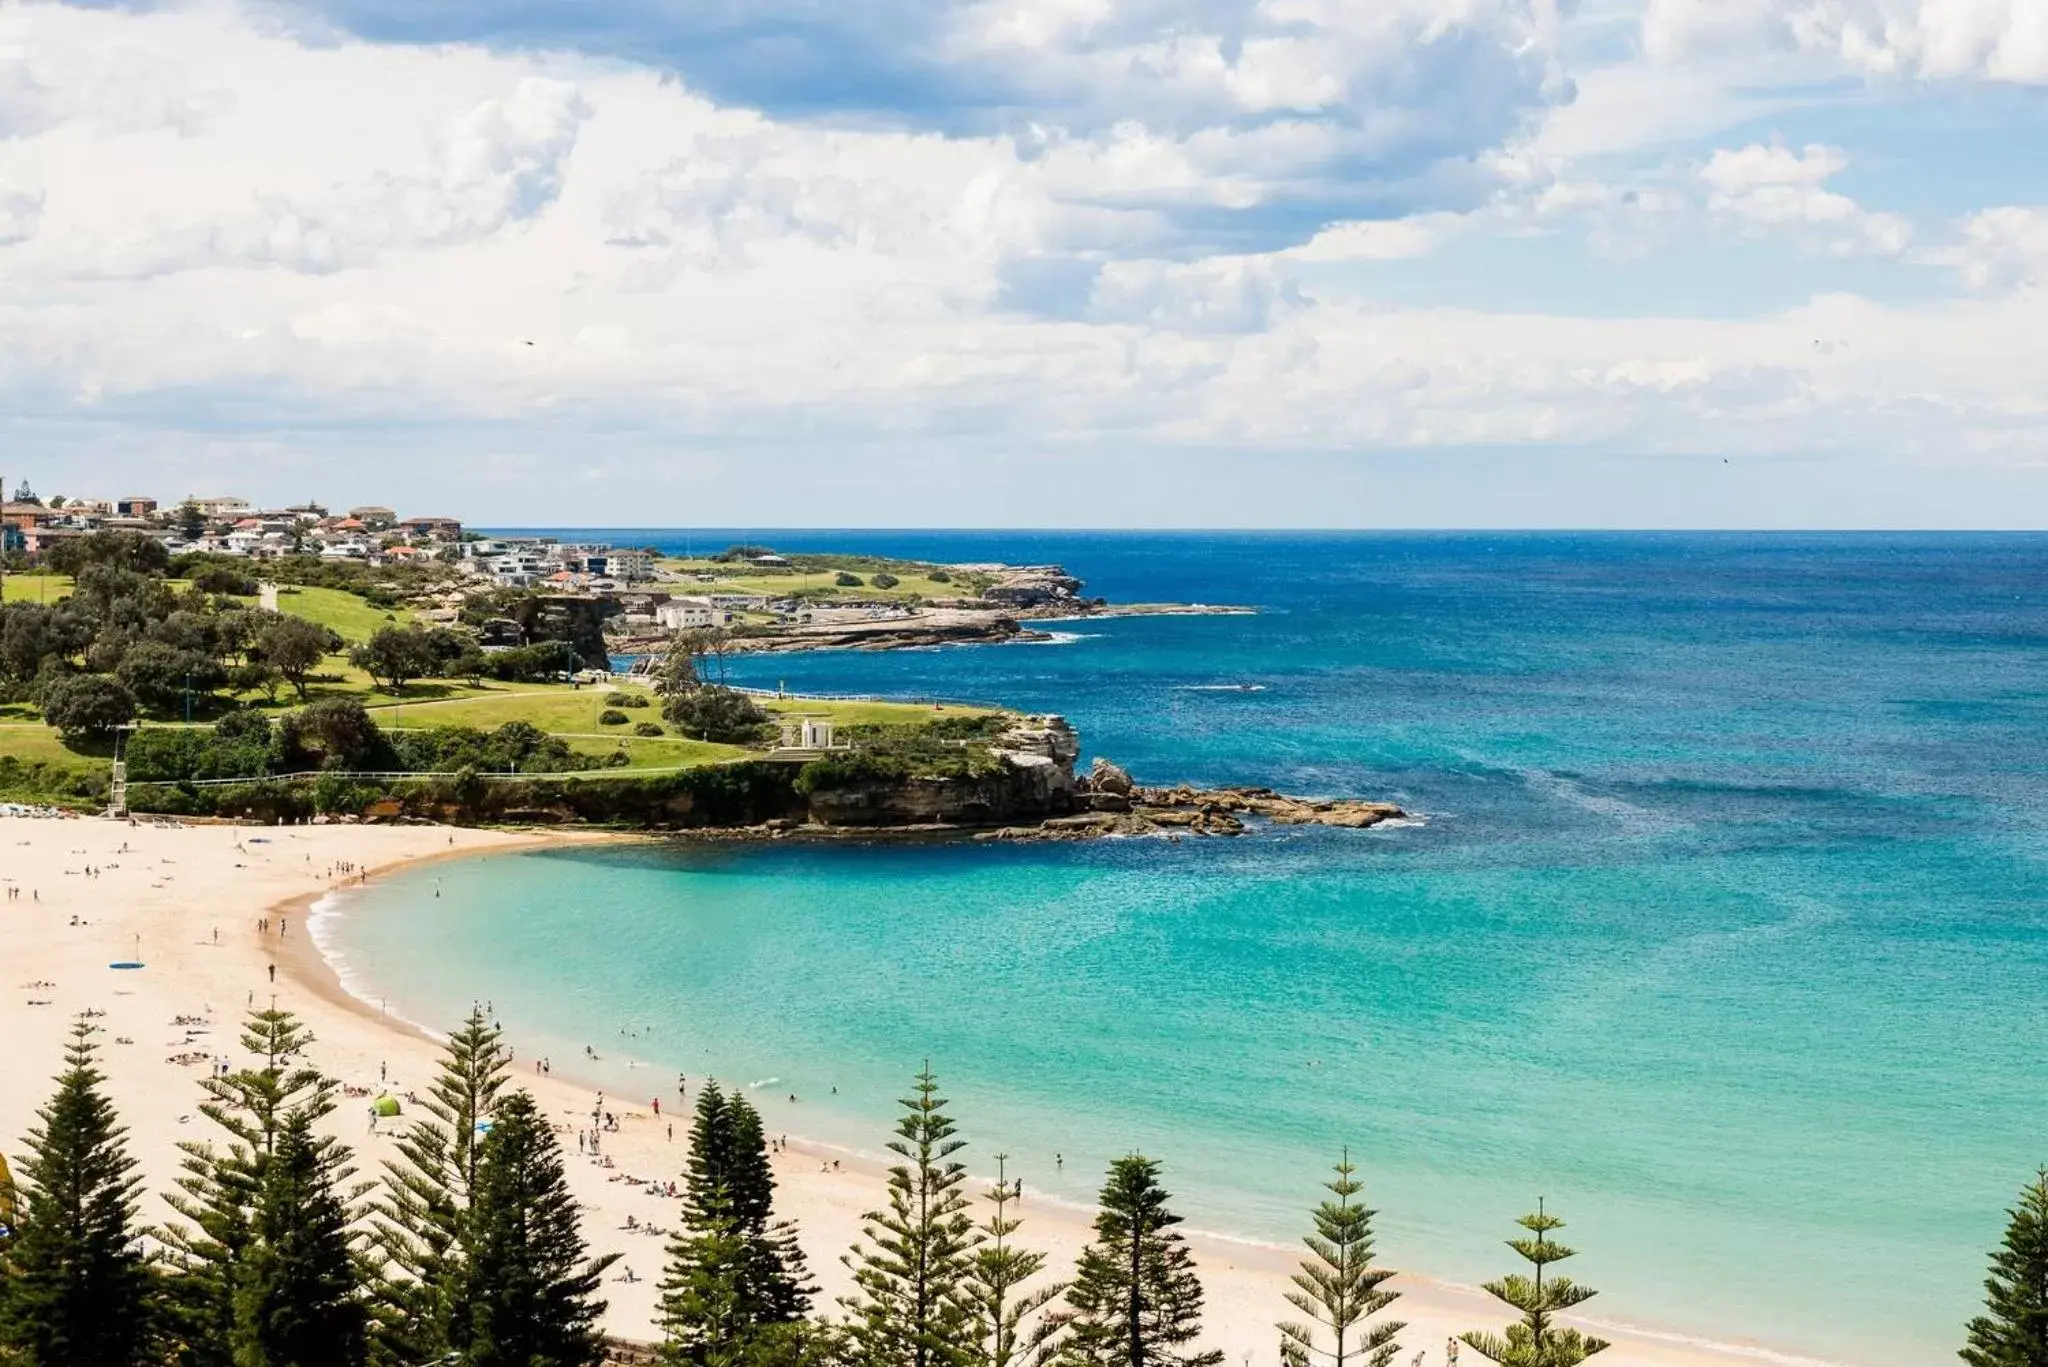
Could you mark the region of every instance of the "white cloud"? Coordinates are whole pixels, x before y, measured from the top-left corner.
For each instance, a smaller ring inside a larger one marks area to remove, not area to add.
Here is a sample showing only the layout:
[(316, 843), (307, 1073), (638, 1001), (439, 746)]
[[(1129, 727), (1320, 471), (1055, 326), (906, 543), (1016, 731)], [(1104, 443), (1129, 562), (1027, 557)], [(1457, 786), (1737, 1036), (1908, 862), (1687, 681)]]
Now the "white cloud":
[(1980, 211), (1961, 222), (1955, 242), (1927, 255), (1931, 262), (1955, 266), (1972, 289), (1988, 292), (2027, 288), (2048, 283), (2048, 207), (2004, 206)]
[(1378, 221), (1351, 221), (1329, 225), (1306, 243), (1284, 254), (1293, 259), (1312, 262), (1404, 260), (1426, 256), (1434, 249), (1450, 221), (1448, 216)]
[(1897, 215), (1866, 211), (1855, 200), (1825, 188), (1825, 182), (1847, 169), (1848, 159), (1840, 150), (1813, 143), (1796, 152), (1783, 145), (1754, 143), (1740, 149), (1718, 149), (1699, 173), (1709, 191), (1708, 212), (1749, 232), (1791, 231), (1806, 236), (1838, 254), (1865, 252), (1897, 256), (1911, 240), (1911, 225)]
[(35, 235), (41, 218), (43, 201), (43, 193), (17, 188), (0, 179), (0, 248), (24, 242)]
[[(0, 237), (12, 237), (0, 281), (0, 409), (51, 430), (88, 423), (266, 433), (351, 430), (459, 459), (512, 458), (480, 434), (515, 431), (521, 451), (570, 449), (621, 430), (644, 434), (650, 469), (677, 443), (973, 437), (1022, 449), (1096, 443), (1282, 451), (1571, 443), (1640, 451), (1853, 449), (2001, 451), (2048, 436), (2038, 347), (2048, 302), (2026, 292), (1909, 310), (1835, 299), (1754, 319), (1593, 318), (1387, 303), (1323, 264), (1375, 260), (1426, 273), (1441, 243), (1626, 220), (1701, 225), (1837, 250), (1888, 251), (1885, 221), (1829, 187), (1845, 158), (1826, 146), (1743, 145), (1625, 183), (1524, 144), (1471, 173), (1504, 194), (1469, 213), (1319, 212), (1329, 168), (1397, 127), (1421, 106), (1400, 96), (1397, 57), (1335, 63), (1359, 128), (1272, 112), (1223, 124), (1130, 121), (967, 137), (773, 120), (618, 63), (552, 55), (334, 42), (305, 47), (210, 7), (148, 15), (17, 4), (2, 17), (35, 100), (148, 24), (141, 83), (205, 95), (203, 121), (169, 122), (50, 104), (0, 143), (0, 177), (20, 189), (0, 193)], [(1540, 49), (1545, 18), (1482, 1), (1404, 4), (1303, 7), (1366, 46), (1446, 42), (1519, 12)], [(1005, 44), (1070, 49), (1069, 74), (1111, 51), (1136, 59), (1101, 5), (1009, 6)], [(1984, 218), (1964, 232), (1982, 283), (2038, 278), (2035, 220)], [(1217, 249), (1197, 227), (1252, 204), (1296, 216), (1275, 247)], [(1242, 113), (1272, 94), (1230, 86), (1227, 69), (1202, 89)], [(1027, 308), (1017, 281), (1042, 265), (1047, 303)], [(1291, 0), (1269, 0), (1266, 19), (1291, 24)]]
[(2048, 12), (2036, 0), (1757, 0), (1649, 0), (1643, 23), (1644, 48), (1661, 61), (1676, 63), (1704, 53), (1755, 53), (1773, 50), (1826, 60), (1869, 75), (1982, 80), (2033, 84), (2048, 83)]

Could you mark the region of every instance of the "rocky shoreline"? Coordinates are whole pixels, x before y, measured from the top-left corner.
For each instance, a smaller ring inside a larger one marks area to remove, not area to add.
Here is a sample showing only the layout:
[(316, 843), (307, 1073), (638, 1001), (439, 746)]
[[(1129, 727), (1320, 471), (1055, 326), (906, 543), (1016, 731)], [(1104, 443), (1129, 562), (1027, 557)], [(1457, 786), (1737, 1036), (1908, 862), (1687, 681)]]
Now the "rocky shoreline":
[[(1079, 841), (1113, 837), (1225, 837), (1241, 835), (1257, 826), (1320, 826), (1359, 830), (1409, 816), (1399, 805), (1377, 800), (1295, 797), (1267, 787), (1146, 786), (1135, 783), (1123, 768), (1099, 757), (1085, 776), (1072, 775), (1072, 732), (1059, 717), (1032, 718), (1007, 736), (1002, 760), (1017, 780), (1003, 785), (1007, 803), (985, 784), (969, 792), (962, 785), (920, 780), (814, 797), (808, 816), (781, 818), (746, 826), (702, 827), (676, 832), (677, 839), (719, 842), (776, 840), (859, 841), (973, 840), (979, 842)], [(1029, 807), (1031, 819), (1017, 819)]]

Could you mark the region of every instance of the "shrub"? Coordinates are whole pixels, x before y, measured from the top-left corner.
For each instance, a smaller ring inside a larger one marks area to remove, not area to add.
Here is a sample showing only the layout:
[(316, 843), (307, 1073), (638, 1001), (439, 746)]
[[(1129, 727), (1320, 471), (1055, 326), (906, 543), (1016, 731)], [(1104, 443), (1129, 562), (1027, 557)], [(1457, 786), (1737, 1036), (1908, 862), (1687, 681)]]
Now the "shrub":
[(259, 593), (258, 581), (252, 576), (223, 565), (211, 565), (197, 571), (191, 578), (191, 584), (196, 591), (208, 594), (253, 597)]
[(935, 583), (948, 584), (952, 583), (952, 577), (949, 572), (943, 569), (936, 569), (929, 572), (926, 577)]
[(134, 720), (138, 707), (133, 693), (117, 679), (103, 674), (56, 676), (44, 683), (39, 691), (39, 703), (45, 719), (67, 741), (102, 739), (112, 735), (116, 728)]
[(661, 738), (665, 733), (664, 729), (660, 724), (652, 722), (640, 722), (634, 726), (634, 735), (646, 738)]
[(492, 679), (507, 682), (527, 682), (544, 681), (577, 668), (580, 662), (572, 645), (559, 640), (489, 652), (484, 655), (485, 671)]
[(278, 726), (277, 747), (285, 768), (311, 767), (316, 756), (319, 768), (347, 770), (378, 770), (389, 768), (397, 759), (387, 738), (360, 703), (352, 699), (322, 699), (286, 716)]
[(860, 751), (825, 755), (807, 763), (799, 770), (794, 783), (795, 792), (807, 796), (814, 792), (852, 787), (871, 782), (893, 782), (908, 777), (912, 771), (911, 765), (900, 757)]
[(626, 724), (629, 719), (624, 712), (609, 708), (599, 713), (597, 720), (600, 725), (609, 726)]
[(641, 692), (613, 691), (605, 696), (603, 700), (606, 706), (616, 708), (643, 709), (651, 705), (647, 695)]
[(872, 574), (869, 581), (872, 586), (881, 589), (889, 589), (897, 586), (901, 581), (893, 574), (883, 571)]
[(840, 571), (835, 575), (834, 584), (838, 587), (847, 588), (864, 586), (864, 582), (861, 577), (847, 571)]
[(733, 689), (716, 685), (705, 685), (669, 694), (664, 707), (664, 716), (685, 734), (715, 742), (741, 744), (757, 739), (768, 719), (766, 714), (751, 698)]

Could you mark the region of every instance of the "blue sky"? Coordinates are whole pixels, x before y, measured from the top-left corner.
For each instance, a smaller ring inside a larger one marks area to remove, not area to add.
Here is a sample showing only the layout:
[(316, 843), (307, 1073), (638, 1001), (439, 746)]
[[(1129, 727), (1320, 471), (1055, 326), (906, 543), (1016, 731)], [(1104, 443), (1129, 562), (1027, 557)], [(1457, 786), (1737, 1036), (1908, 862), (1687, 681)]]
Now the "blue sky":
[(953, 0), (345, 0), (28, 3), (0, 8), (0, 471), (67, 494), (235, 492), (450, 509), (480, 521), (704, 524), (2041, 526), (2048, 483), (2048, 27), (2032, 0)]

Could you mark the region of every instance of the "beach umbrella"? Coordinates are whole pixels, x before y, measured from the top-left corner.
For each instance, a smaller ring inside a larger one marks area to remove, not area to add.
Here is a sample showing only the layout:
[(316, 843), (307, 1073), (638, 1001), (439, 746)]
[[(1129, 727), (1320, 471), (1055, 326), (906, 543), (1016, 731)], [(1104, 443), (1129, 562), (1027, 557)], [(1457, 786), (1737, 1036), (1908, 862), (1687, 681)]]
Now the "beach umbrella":
[(388, 1095), (380, 1095), (373, 1104), (376, 1114), (380, 1117), (390, 1117), (397, 1116), (400, 1112), (400, 1105), (397, 1099)]

